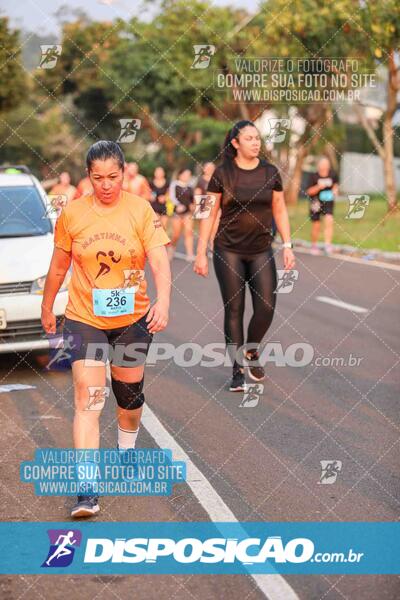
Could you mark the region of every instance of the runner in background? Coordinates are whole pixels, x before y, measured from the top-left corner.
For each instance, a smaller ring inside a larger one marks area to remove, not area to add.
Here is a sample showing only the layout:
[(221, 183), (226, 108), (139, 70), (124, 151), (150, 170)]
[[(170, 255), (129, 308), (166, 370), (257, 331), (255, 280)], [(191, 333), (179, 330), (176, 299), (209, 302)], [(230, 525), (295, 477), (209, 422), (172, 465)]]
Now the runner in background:
[(139, 165), (135, 162), (131, 162), (133, 163), (128, 163), (127, 171), (128, 175), (128, 191), (133, 194), (137, 195), (145, 199), (150, 201), (152, 197), (151, 189), (149, 184), (147, 180), (144, 176), (139, 173)]
[(92, 194), (93, 192), (93, 187), (90, 178), (87, 176), (80, 180), (80, 181), (77, 186), (75, 194), (74, 199), (77, 199), (85, 195)]
[(334, 225), (334, 202), (335, 198), (338, 194), (338, 176), (331, 168), (330, 162), (328, 158), (324, 157), (319, 160), (317, 167), (317, 172), (310, 177), (310, 185), (307, 190), (307, 194), (311, 197), (310, 208), (311, 230), (312, 254), (319, 254), (318, 243), (320, 232), (320, 220), (322, 215), (324, 218), (324, 232), (325, 252), (329, 255), (332, 251), (332, 245)]
[(177, 178), (171, 182), (169, 189), (169, 196), (175, 207), (172, 222), (172, 238), (169, 253), (170, 261), (172, 259), (183, 229), (184, 235), (184, 241), (186, 252), (186, 261), (194, 261), (193, 246), (194, 248), (193, 231), (193, 223), (192, 214), (194, 207), (194, 191), (190, 184), (192, 177), (191, 169), (183, 168), (177, 173)]
[(61, 173), (59, 178), (59, 182), (50, 189), (50, 194), (67, 196), (66, 197), (67, 202), (71, 202), (70, 201), (75, 198), (76, 190), (75, 186), (71, 185), (71, 181), (69, 173), (65, 171)]
[[(215, 170), (215, 164), (212, 162), (206, 162), (203, 166), (203, 170), (202, 175), (198, 178), (195, 190), (195, 195), (206, 195), (209, 182)], [(215, 235), (217, 231), (219, 223), (220, 213), (219, 212), (215, 221), (213, 229), (210, 235), (209, 246), (211, 253), (213, 249)]]
[(124, 191), (129, 192), (129, 187), (130, 177), (128, 171), (128, 163), (125, 162), (124, 167), (123, 179), (122, 188)]
[(169, 183), (166, 178), (165, 171), (163, 167), (160, 166), (155, 168), (153, 178), (150, 184), (152, 195), (151, 203), (154, 211), (160, 216), (161, 222), (165, 230), (167, 229), (168, 221), (167, 209), (166, 204), (169, 187)]
[(215, 170), (215, 164), (212, 162), (207, 162), (203, 164), (202, 173), (198, 179), (196, 184), (195, 191), (196, 194), (206, 194), (209, 182)]

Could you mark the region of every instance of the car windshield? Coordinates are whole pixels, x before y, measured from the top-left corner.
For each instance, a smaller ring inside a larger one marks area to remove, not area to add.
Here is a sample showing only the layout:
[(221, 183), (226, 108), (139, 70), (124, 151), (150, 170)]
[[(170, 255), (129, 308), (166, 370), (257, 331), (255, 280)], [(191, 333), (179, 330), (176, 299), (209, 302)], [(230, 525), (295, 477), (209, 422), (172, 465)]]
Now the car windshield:
[(44, 204), (36, 187), (32, 186), (0, 186), (0, 237), (19, 237), (43, 235), (52, 231), (51, 220), (47, 217)]

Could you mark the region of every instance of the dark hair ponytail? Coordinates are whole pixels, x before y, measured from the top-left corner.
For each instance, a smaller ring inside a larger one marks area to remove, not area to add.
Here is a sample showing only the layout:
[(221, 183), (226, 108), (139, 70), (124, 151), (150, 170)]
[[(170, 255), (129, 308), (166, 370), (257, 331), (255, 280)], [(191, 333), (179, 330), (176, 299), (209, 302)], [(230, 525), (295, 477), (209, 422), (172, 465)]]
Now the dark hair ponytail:
[(254, 122), (247, 120), (241, 120), (234, 125), (228, 132), (226, 135), (222, 152), (223, 156), (223, 162), (230, 161), (231, 163), (237, 154), (237, 151), (232, 144), (232, 140), (238, 137), (239, 133), (244, 127), (249, 126), (255, 127)]
[(92, 163), (96, 160), (106, 160), (110, 158), (114, 159), (117, 162), (120, 169), (124, 170), (125, 159), (122, 151), (120, 147), (117, 143), (113, 141), (103, 140), (99, 140), (92, 145), (89, 149), (87, 153), (86, 160), (86, 165), (89, 172), (91, 171)]
[(233, 161), (237, 154), (237, 149), (232, 145), (232, 140), (238, 137), (241, 130), (245, 127), (250, 126), (255, 127), (254, 122), (247, 120), (241, 120), (236, 123), (228, 132), (226, 135), (222, 151), (222, 167), (223, 187), (224, 189), (222, 197), (223, 203), (229, 202), (233, 197), (237, 173), (234, 168)]

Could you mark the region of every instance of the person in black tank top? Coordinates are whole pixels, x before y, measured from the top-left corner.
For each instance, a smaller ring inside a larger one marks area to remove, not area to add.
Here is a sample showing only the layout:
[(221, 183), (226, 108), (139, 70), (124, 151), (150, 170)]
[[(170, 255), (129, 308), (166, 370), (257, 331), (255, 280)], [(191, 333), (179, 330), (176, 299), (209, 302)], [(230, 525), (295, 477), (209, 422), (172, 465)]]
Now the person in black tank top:
[[(213, 262), (224, 305), (224, 328), (225, 340), (230, 350), (235, 350), (232, 379), (230, 386), (230, 391), (241, 391), (245, 389), (243, 354), (250, 379), (261, 382), (265, 377), (264, 369), (259, 361), (259, 346), (273, 319), (276, 297), (276, 270), (272, 247), (272, 217), (284, 243), (283, 257), (285, 270), (293, 270), (295, 263), (290, 236), (290, 227), (283, 195), (281, 178), (277, 167), (259, 157), (261, 142), (259, 132), (251, 121), (244, 120), (237, 123), (227, 134), (223, 150), (223, 162), (216, 169), (208, 185), (208, 192), (215, 200), (208, 218), (201, 220), (196, 260), (193, 269), (198, 275), (208, 276), (207, 245), (220, 207), (221, 215), (214, 242)], [(254, 311), (248, 327), (246, 344), (244, 348), (244, 315), (246, 282), (249, 286)]]
[(166, 206), (167, 195), (169, 187), (169, 183), (166, 178), (164, 168), (162, 167), (157, 167), (154, 171), (153, 179), (151, 180), (150, 185), (152, 196), (151, 202), (154, 210), (160, 217), (164, 229), (167, 229), (168, 220)]

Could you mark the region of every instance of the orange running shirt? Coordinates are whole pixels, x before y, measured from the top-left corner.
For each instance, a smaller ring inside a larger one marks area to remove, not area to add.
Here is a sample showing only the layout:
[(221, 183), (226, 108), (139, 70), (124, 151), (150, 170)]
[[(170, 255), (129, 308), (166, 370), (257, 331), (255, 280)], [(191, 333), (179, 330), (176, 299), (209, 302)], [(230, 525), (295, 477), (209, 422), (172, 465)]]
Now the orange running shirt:
[(72, 254), (72, 276), (68, 288), (69, 298), (65, 313), (68, 318), (86, 323), (100, 329), (109, 329), (127, 326), (139, 320), (149, 310), (150, 300), (146, 293), (147, 283), (145, 279), (140, 283), (134, 299), (134, 313), (109, 317), (95, 315), (93, 309), (92, 288), (109, 289), (123, 288), (131, 270), (144, 270), (147, 252), (153, 248), (168, 244), (170, 241), (158, 217), (147, 200), (123, 191), (117, 205), (109, 208), (103, 208), (96, 203), (93, 195), (83, 196), (64, 207), (55, 225), (54, 245)]

